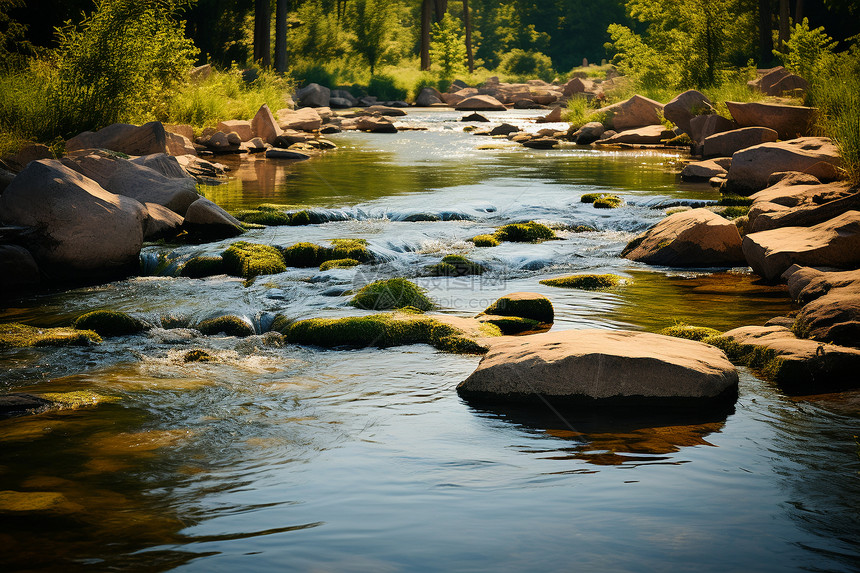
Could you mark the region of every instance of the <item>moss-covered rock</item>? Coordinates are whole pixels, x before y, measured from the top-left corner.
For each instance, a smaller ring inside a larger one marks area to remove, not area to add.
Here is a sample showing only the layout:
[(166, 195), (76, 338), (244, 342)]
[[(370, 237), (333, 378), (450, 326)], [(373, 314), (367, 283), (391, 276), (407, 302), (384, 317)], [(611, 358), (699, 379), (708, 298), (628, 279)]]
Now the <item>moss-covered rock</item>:
[(301, 226), (308, 225), (312, 224), (312, 218), (310, 213), (306, 210), (302, 210), (294, 213), (291, 215), (289, 224), (292, 226)]
[(253, 326), (240, 317), (233, 315), (226, 315), (206, 320), (199, 323), (195, 328), (205, 335), (214, 335), (222, 333), (229, 336), (244, 337), (250, 336), (255, 334)]
[(624, 279), (618, 275), (610, 274), (581, 274), (542, 280), (538, 282), (544, 285), (563, 288), (571, 288), (587, 290), (597, 290), (613, 288), (623, 283)]
[(249, 279), (257, 276), (274, 274), (286, 271), (287, 266), (280, 251), (274, 246), (251, 243), (239, 240), (222, 253), (223, 264), (225, 271), (229, 274)]
[(474, 243), (476, 247), (493, 247), (497, 246), (501, 243), (494, 235), (486, 234), (478, 235), (469, 240)]
[(621, 206), (623, 202), (621, 198), (615, 195), (608, 194), (596, 199), (593, 203), (593, 207), (601, 209), (612, 209), (617, 208)]
[(331, 241), (332, 246), (330, 256), (330, 260), (339, 259), (346, 259), (348, 258), (357, 260), (361, 262), (367, 262), (372, 258), (367, 248), (367, 241), (363, 239), (335, 239)]
[(446, 255), (440, 263), (426, 267), (427, 273), (431, 276), (451, 276), (455, 277), (459, 276), (476, 275), (482, 274), (487, 270), (484, 266), (474, 262), (460, 255)]
[(384, 310), (395, 309), (410, 306), (425, 311), (434, 307), (433, 303), (426, 295), (426, 291), (410, 281), (401, 278), (379, 280), (364, 286), (354, 296), (350, 304), (358, 308), (373, 310)]
[(367, 242), (362, 239), (336, 239), (331, 242), (333, 247), (326, 247), (307, 242), (301, 242), (284, 249), (283, 258), (287, 266), (305, 268), (319, 266), (328, 261), (343, 259), (352, 259), (360, 262), (368, 262), (372, 260), (372, 255), (367, 249)]
[(717, 205), (722, 206), (746, 206), (748, 207), (752, 205), (753, 199), (749, 197), (729, 194), (727, 195), (721, 195), (720, 199), (717, 201)]
[(203, 278), (227, 273), (226, 272), (224, 266), (222, 257), (218, 256), (216, 257), (202, 256), (192, 258), (185, 263), (180, 270), (180, 275), (184, 277), (193, 278)]
[(699, 341), (702, 341), (709, 337), (717, 337), (723, 334), (721, 331), (707, 327), (693, 326), (680, 322), (659, 331), (658, 334)]
[(91, 330), (103, 337), (120, 336), (139, 333), (145, 329), (145, 325), (139, 320), (125, 313), (121, 312), (105, 310), (97, 310), (85, 314), (78, 317), (73, 324), (74, 328), (80, 330)]
[(544, 324), (551, 324), (554, 320), (554, 311), (551, 303), (548, 298), (537, 293), (520, 292), (508, 294), (500, 298), (487, 308), (482, 314), (486, 315), (511, 316), (531, 319)]
[(274, 319), (270, 327), (270, 331), (273, 331), (281, 334), (285, 334), (289, 329), (290, 325), (295, 321), (286, 315), (278, 314)]
[(214, 357), (204, 350), (200, 349), (194, 349), (186, 352), (183, 356), (183, 362), (187, 363), (192, 362), (209, 362), (214, 361)]
[(79, 330), (72, 328), (40, 328), (18, 323), (5, 323), (0, 325), (0, 349), (10, 348), (58, 346), (83, 346), (102, 343), (102, 339), (97, 333), (91, 330)]
[(498, 241), (521, 242), (540, 242), (557, 238), (552, 229), (545, 225), (532, 221), (525, 223), (514, 223), (505, 225), (498, 229), (494, 235)]
[(325, 248), (315, 244), (307, 242), (299, 242), (283, 250), (283, 258), (287, 266), (304, 268), (317, 266), (329, 259), (324, 255)]
[(606, 195), (606, 193), (590, 193), (580, 196), (580, 202), (585, 203), (594, 203), (598, 199)]
[(234, 217), (246, 225), (285, 226), (285, 225), (296, 226), (307, 225), (312, 224), (312, 218), (310, 212), (303, 210), (292, 213), (287, 211), (288, 207), (284, 205), (266, 204), (261, 204), (255, 209), (250, 209), (238, 211), (233, 213)]
[(350, 268), (361, 264), (358, 260), (349, 258), (343, 259), (338, 259), (326, 261), (320, 265), (319, 270), (324, 271), (329, 270), (335, 268)]
[(64, 409), (73, 409), (97, 405), (101, 403), (108, 403), (117, 402), (121, 399), (116, 396), (103, 395), (89, 390), (78, 390), (80, 391), (62, 392), (55, 392), (41, 393), (39, 396), (54, 403), (58, 407)]
[(511, 335), (540, 329), (541, 323), (539, 321), (527, 318), (512, 316), (500, 316), (486, 315), (481, 317), (482, 321), (493, 325), (499, 328), (502, 333), (506, 335)]

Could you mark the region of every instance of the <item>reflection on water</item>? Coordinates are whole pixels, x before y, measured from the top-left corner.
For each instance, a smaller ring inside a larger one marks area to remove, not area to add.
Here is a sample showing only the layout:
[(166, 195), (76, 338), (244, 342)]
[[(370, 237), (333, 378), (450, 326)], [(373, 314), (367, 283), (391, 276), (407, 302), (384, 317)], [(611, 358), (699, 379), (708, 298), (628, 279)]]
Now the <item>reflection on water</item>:
[[(331, 351), (274, 344), (263, 335), (240, 339), (160, 329), (108, 340), (94, 348), (0, 350), (0, 388), (38, 393), (91, 391), (120, 401), (0, 421), (0, 559), (2, 570), (356, 571), (491, 570), (722, 571), (851, 570), (860, 558), (860, 459), (857, 455), (858, 393), (791, 399), (742, 370), (740, 398), (733, 411), (706, 417), (685, 412), (656, 417), (648, 412), (612, 416), (546, 412), (540, 416), (477, 410), (459, 400), (454, 387), (474, 370), (479, 357), (442, 354), (427, 346)], [(45, 326), (66, 324), (84, 311), (101, 307), (127, 311), (157, 326), (164, 315), (180, 316), (186, 325), (226, 312), (246, 317), (261, 333), (276, 313), (293, 318), (355, 315), (345, 292), (374, 277), (406, 276), (429, 290), (443, 312), (467, 317), (507, 292), (536, 291), (553, 300), (557, 329), (598, 327), (657, 330), (677, 319), (722, 330), (763, 321), (793, 310), (784, 288), (762, 285), (744, 271), (668, 273), (617, 257), (625, 242), (664, 215), (659, 202), (715, 199), (709, 186), (679, 186), (665, 167), (679, 159), (676, 153), (584, 150), (476, 149), (488, 140), (464, 134), (454, 112), (433, 112), (406, 119), (429, 130), (392, 135), (350, 134), (332, 136), (341, 149), (304, 162), (245, 161), (235, 165), (229, 183), (203, 190), (231, 210), (270, 201), (343, 214), (327, 224), (251, 231), (245, 238), (278, 246), (344, 237), (364, 237), (381, 264), (339, 270), (295, 269), (248, 283), (232, 278), (144, 277), (8, 302), (0, 317)], [(543, 219), (559, 227), (558, 241), (476, 248), (467, 240), (511, 220)], [(540, 279), (582, 272), (615, 272), (631, 279), (624, 288), (600, 292), (546, 287)], [(490, 269), (468, 280), (427, 278), (422, 270), (449, 252), (463, 253)], [(229, 241), (204, 245), (148, 246), (144, 256), (183, 259), (222, 252)], [(581, 193), (615, 191), (627, 201), (622, 209), (604, 212), (579, 202)], [(214, 361), (187, 365), (181, 357), (190, 349), (204, 349)], [(533, 130), (527, 112), (502, 116)], [(593, 225), (596, 233), (566, 230), (577, 224)]]

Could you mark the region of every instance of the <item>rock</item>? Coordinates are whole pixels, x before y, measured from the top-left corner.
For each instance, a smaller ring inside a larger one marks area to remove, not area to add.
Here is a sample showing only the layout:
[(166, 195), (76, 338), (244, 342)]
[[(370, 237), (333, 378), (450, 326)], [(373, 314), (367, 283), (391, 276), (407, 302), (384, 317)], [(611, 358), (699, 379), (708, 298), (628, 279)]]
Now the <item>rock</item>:
[[(304, 143), (313, 140), (313, 135), (300, 131), (290, 129), (288, 130), (284, 130), (275, 140), (273, 144), (276, 147), (286, 148), (295, 143)], [(312, 109), (310, 108), (302, 108), (305, 109)]]
[(406, 116), (407, 112), (397, 107), (390, 107), (379, 105), (375, 105), (367, 108), (367, 113), (372, 114), (378, 114), (382, 116), (389, 117), (397, 117)]
[(764, 143), (777, 141), (778, 135), (776, 131), (763, 127), (746, 127), (711, 135), (704, 139), (703, 156), (708, 157), (731, 157), (735, 152)]
[[(346, 107), (354, 107), (358, 104), (358, 100), (346, 89), (336, 89), (331, 91), (331, 96), (330, 101), (331, 103), (331, 99), (336, 98), (346, 101), (349, 105)], [(332, 104), (330, 107), (337, 107)]]
[(168, 153), (173, 156), (188, 155), (197, 155), (197, 152), (191, 139), (179, 134), (169, 132), (166, 134), (167, 138), (167, 145)]
[[(328, 107), (330, 102), (331, 92), (329, 88), (320, 85), (316, 83), (311, 83), (296, 92), (295, 98), (300, 107)], [(258, 131), (257, 135), (261, 135)]]
[(734, 122), (719, 115), (715, 114), (709, 115), (701, 115), (695, 116), (690, 119), (690, 131), (688, 134), (693, 141), (701, 143), (708, 137), (714, 134), (732, 130), (736, 128)]
[(366, 131), (374, 133), (397, 133), (397, 129), (391, 121), (381, 117), (363, 116), (357, 119), (356, 128), (361, 131)]
[(539, 137), (537, 138), (531, 139), (522, 142), (522, 145), (529, 148), (536, 149), (551, 149), (557, 147), (559, 143), (557, 139), (550, 137)]
[(464, 122), (489, 122), (489, 119), (477, 113), (473, 113), (464, 117), (459, 121)]
[(183, 225), (191, 233), (211, 239), (232, 237), (242, 234), (241, 224), (238, 220), (208, 199), (201, 197), (188, 208)]
[(554, 311), (550, 300), (542, 294), (528, 292), (517, 292), (502, 296), (480, 314), (485, 315), (510, 316), (534, 320), (542, 324), (552, 324), (554, 320)]
[(713, 104), (705, 95), (698, 91), (694, 90), (689, 90), (678, 95), (665, 105), (663, 109), (664, 117), (671, 121), (685, 133), (690, 135), (692, 130), (690, 124), (691, 119), (695, 116), (708, 112), (713, 109)]
[(833, 345), (797, 338), (789, 329), (779, 326), (748, 326), (727, 331), (721, 338), (734, 344), (728, 349), (733, 360), (745, 364), (749, 364), (769, 379), (777, 383), (785, 390), (792, 393), (814, 394), (841, 389), (857, 387), (860, 378), (856, 375), (860, 367), (860, 350)]
[(726, 192), (735, 194), (748, 195), (765, 188), (771, 174), (786, 171), (797, 171), (811, 174), (822, 181), (837, 179), (838, 169), (842, 163), (838, 150), (828, 138), (808, 137), (793, 140), (760, 144), (737, 152), (732, 157), (733, 161), (727, 177)]
[(475, 372), (456, 388), (463, 398), (480, 401), (524, 403), (561, 402), (585, 406), (634, 404), (655, 407), (731, 402), (737, 398), (738, 374), (721, 350), (700, 342), (643, 332), (587, 329), (538, 334), (492, 344)]
[(840, 268), (848, 268), (860, 265), (860, 211), (850, 211), (833, 219), (808, 228), (798, 227), (787, 227), (747, 234), (743, 240), (743, 251), (747, 261), (756, 273), (770, 281), (775, 280), (794, 264), (809, 266), (826, 266)]
[(569, 97), (579, 93), (589, 92), (593, 90), (594, 86), (593, 82), (587, 79), (574, 77), (563, 86), (563, 95)]
[[(336, 109), (347, 109), (353, 107), (353, 104), (348, 100), (343, 98), (335, 97), (331, 97), (329, 100), (329, 107)], [(304, 109), (313, 109), (311, 108), (301, 108)]]
[(193, 179), (185, 170), (179, 162), (174, 156), (165, 154), (153, 154), (130, 159), (131, 162), (154, 170), (169, 178), (180, 179)]
[(780, 139), (786, 140), (809, 135), (813, 132), (816, 108), (753, 102), (744, 103), (727, 101), (726, 104), (732, 116), (740, 127), (751, 127), (755, 126), (768, 127), (778, 132)]
[(45, 145), (36, 143), (23, 145), (14, 158), (14, 162), (21, 166), (23, 168), (32, 161), (42, 159), (53, 159), (53, 154), (49, 148)]
[(530, 99), (520, 99), (514, 103), (514, 109), (548, 109), (548, 107), (544, 105), (539, 104)]
[(850, 286), (855, 289), (860, 283), (860, 270), (844, 271), (830, 271), (826, 272), (815, 268), (792, 265), (781, 277), (786, 280), (790, 296), (800, 303), (805, 304), (822, 296), (834, 289)]
[(242, 142), (248, 141), (254, 137), (254, 134), (251, 122), (244, 120), (230, 120), (217, 123), (216, 129), (225, 133), (236, 132), (239, 136)]
[(159, 239), (172, 237), (178, 234), (183, 224), (184, 218), (167, 208), (154, 203), (144, 203), (148, 216), (144, 224), (144, 240), (149, 241), (154, 241)]
[(675, 134), (661, 125), (651, 125), (621, 132), (594, 142), (599, 145), (628, 144), (658, 144), (665, 140), (673, 138)]
[(443, 98), (441, 93), (433, 87), (424, 87), (417, 96), (416, 101), (416, 106), (421, 107), (429, 107), (438, 104), (443, 103)]
[(795, 94), (798, 90), (804, 92), (808, 91), (808, 82), (800, 76), (793, 74), (789, 74), (781, 79), (773, 85), (767, 93), (768, 95), (781, 96), (789, 92), (794, 92)]
[(205, 80), (209, 78), (212, 72), (212, 68), (210, 64), (203, 64), (205, 65), (198, 66), (194, 68), (189, 72), (189, 78), (196, 82), (200, 82)]
[(54, 406), (51, 401), (26, 393), (6, 393), (0, 395), (0, 419), (22, 415), (38, 413), (49, 409)]
[(599, 140), (605, 134), (605, 129), (602, 123), (598, 122), (588, 122), (571, 135), (570, 137), (577, 145), (587, 145)]
[(806, 338), (843, 346), (860, 347), (860, 282), (854, 282), (847, 286), (835, 288), (804, 306), (798, 315), (794, 330)]
[(797, 90), (795, 89), (808, 90), (808, 83), (801, 77), (791, 73), (781, 66), (766, 71), (761, 77), (747, 83), (752, 87), (768, 95), (777, 96), (781, 96), (786, 92)]
[(301, 160), (306, 160), (310, 158), (310, 155), (294, 150), (278, 148), (270, 148), (266, 150), (265, 155), (267, 159), (278, 159)]
[(302, 108), (298, 110), (281, 109), (277, 111), (279, 127), (284, 130), (297, 130), (310, 132), (319, 130), (321, 128), (323, 121), (317, 110), (310, 108)]
[(732, 266), (744, 262), (739, 231), (734, 223), (704, 208), (699, 208), (670, 215), (639, 236), (626, 246), (621, 255), (626, 258), (656, 265), (688, 267)]
[(101, 151), (94, 150), (88, 154), (70, 155), (62, 160), (63, 164), (72, 169), (93, 180), (110, 193), (132, 198), (142, 203), (154, 203), (164, 206), (180, 215), (184, 215), (189, 205), (198, 199), (195, 182), (191, 177), (179, 178), (170, 178), (153, 169), (119, 157), (113, 156)]
[(475, 95), (464, 99), (455, 105), (455, 109), (458, 111), (505, 111), (506, 109), (504, 105), (496, 99), (488, 95)]
[(241, 146), (242, 140), (238, 133), (234, 132), (227, 133), (227, 142), (232, 146)]
[(607, 115), (608, 119), (604, 122), (605, 126), (617, 131), (621, 131), (654, 125), (662, 125), (657, 112), (663, 110), (663, 104), (637, 94), (625, 101), (602, 108), (598, 111)]
[(38, 265), (30, 252), (21, 246), (13, 245), (0, 245), (0, 292), (14, 292), (33, 287), (39, 284), (40, 280)]
[(254, 117), (251, 122), (254, 136), (260, 137), (266, 143), (272, 143), (277, 136), (281, 134), (281, 129), (275, 120), (273, 115), (267, 104), (263, 104)]
[[(860, 210), (860, 193), (855, 192), (839, 198), (819, 204), (812, 202), (784, 210), (776, 210), (760, 214), (750, 221), (749, 232), (756, 232), (785, 227), (807, 227), (819, 224), (834, 218), (852, 210)], [(847, 192), (847, 186), (839, 186), (839, 187)], [(820, 195), (816, 193), (813, 198)]]
[(137, 267), (143, 239), (143, 226), (147, 216), (145, 207), (134, 199), (109, 193), (92, 180), (78, 173), (56, 160), (39, 160), (30, 163), (15, 179), (0, 197), (0, 220), (7, 224), (34, 227), (39, 231), (28, 242), (27, 247), (43, 271), (56, 278), (90, 278), (122, 275)]
[(184, 155), (175, 157), (177, 161), (187, 173), (199, 181), (208, 182), (213, 178), (219, 177), (225, 175), (227, 170), (221, 163), (213, 163), (204, 159), (189, 155)]
[(133, 125), (125, 124), (113, 124), (95, 132), (84, 132), (72, 138), (66, 142), (66, 153), (77, 150), (101, 148), (132, 155), (146, 155), (156, 153), (167, 153), (167, 136), (163, 125), (159, 122), (150, 122), (138, 127)]
[(706, 160), (687, 164), (683, 169), (681, 173), (681, 177), (682, 181), (707, 181), (714, 177), (726, 174), (727, 170), (713, 160)]
[(193, 126), (185, 124), (167, 124), (163, 126), (167, 133), (172, 133), (177, 135), (181, 135), (191, 141), (195, 139)]
[(536, 119), (536, 123), (556, 123), (562, 121), (562, 111), (560, 107), (556, 107), (548, 115)]
[(749, 86), (763, 93), (767, 93), (773, 85), (786, 76), (790, 75), (790, 72), (782, 66), (778, 66), (770, 69), (758, 70), (759, 76), (754, 80), (748, 82)]
[(508, 123), (504, 123), (498, 126), (497, 126), (490, 131), (490, 136), (503, 135), (509, 135), (510, 133), (514, 133), (519, 132), (519, 128)]

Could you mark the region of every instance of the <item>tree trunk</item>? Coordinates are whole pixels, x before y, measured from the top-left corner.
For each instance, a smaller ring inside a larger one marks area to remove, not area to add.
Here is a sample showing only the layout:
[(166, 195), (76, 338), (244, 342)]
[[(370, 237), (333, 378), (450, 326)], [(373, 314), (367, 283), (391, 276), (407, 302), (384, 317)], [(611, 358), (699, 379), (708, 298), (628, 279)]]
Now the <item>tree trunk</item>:
[(435, 12), (435, 21), (437, 22), (441, 21), (447, 11), (448, 0), (434, 0)]
[(254, 61), (259, 63), (262, 67), (267, 68), (271, 67), (271, 56), (270, 27), (271, 17), (269, 0), (255, 0), (254, 46)]
[(803, 19), (804, 5), (804, 0), (796, 0), (795, 9), (795, 23), (801, 23)]
[(764, 68), (768, 67), (773, 57), (772, 19), (772, 9), (771, 0), (758, 0), (759, 12), (759, 28), (760, 36), (759, 43), (760, 57), (759, 66)]
[(471, 23), (471, 19), (468, 0), (463, 0), (463, 14), (465, 30), (465, 40), (467, 56), (468, 68), (470, 74), (474, 72), (474, 61), (471, 34), (472, 30)]
[(275, 70), (280, 73), (285, 73), (288, 67), (287, 48), (287, 26), (288, 0), (277, 0), (276, 6), (275, 57)]
[(433, 8), (432, 4), (433, 0), (422, 0), (421, 13), (421, 26), (420, 49), (420, 69), (427, 72), (430, 68), (429, 46), (430, 42), (430, 27)]
[(785, 51), (785, 44), (788, 40), (790, 35), (790, 13), (789, 0), (780, 0), (779, 9), (779, 33), (778, 38), (780, 51)]

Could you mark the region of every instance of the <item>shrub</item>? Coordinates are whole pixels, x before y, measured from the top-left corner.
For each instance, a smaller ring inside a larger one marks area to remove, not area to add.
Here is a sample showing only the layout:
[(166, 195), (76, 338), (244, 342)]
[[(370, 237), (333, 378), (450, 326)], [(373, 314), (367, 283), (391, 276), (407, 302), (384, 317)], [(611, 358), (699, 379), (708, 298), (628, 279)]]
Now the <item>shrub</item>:
[(143, 323), (137, 319), (132, 317), (125, 313), (105, 310), (97, 310), (85, 314), (78, 317), (73, 323), (73, 327), (79, 330), (90, 330), (95, 332), (104, 337), (128, 335), (137, 333), (142, 331), (145, 327)]
[(487, 270), (483, 266), (459, 255), (446, 255), (440, 263), (427, 267), (428, 273), (432, 276), (455, 276), (479, 275)]
[(394, 278), (375, 281), (362, 287), (350, 302), (351, 305), (361, 309), (376, 310), (395, 309), (410, 306), (425, 311), (434, 307), (433, 303), (426, 295), (426, 291), (408, 280), (401, 278)]
[(283, 257), (278, 249), (272, 246), (239, 241), (233, 244), (222, 253), (223, 265), (224, 270), (229, 274), (249, 279), (261, 275), (275, 274), (286, 271), (286, 265)]
[(396, 80), (393, 76), (380, 74), (372, 76), (368, 84), (367, 89), (370, 95), (376, 96), (380, 101), (388, 101), (405, 100), (407, 96), (407, 90), (399, 86)]
[(463, 34), (459, 21), (446, 12), (440, 21), (432, 25), (430, 52), (431, 61), (440, 67), (440, 73), (443, 78), (450, 78), (459, 73), (466, 72), (466, 51)]
[(790, 37), (785, 44), (785, 53), (774, 50), (774, 55), (778, 57), (786, 68), (806, 79), (813, 77), (821, 64), (831, 56), (837, 44), (831, 37), (826, 34), (823, 27), (816, 28), (811, 30), (807, 18), (803, 18), (802, 22), (795, 25), (791, 30)]
[(523, 79), (532, 79), (537, 78), (547, 81), (552, 81), (555, 74), (551, 59), (543, 53), (536, 51), (526, 51), (516, 48), (503, 55), (499, 64), (499, 69), (508, 75)]
[(596, 290), (613, 288), (621, 284), (625, 280), (621, 277), (613, 274), (585, 274), (581, 275), (575, 275), (550, 279), (545, 279), (538, 282), (543, 285), (565, 288), (572, 288), (588, 290)]

